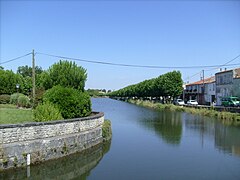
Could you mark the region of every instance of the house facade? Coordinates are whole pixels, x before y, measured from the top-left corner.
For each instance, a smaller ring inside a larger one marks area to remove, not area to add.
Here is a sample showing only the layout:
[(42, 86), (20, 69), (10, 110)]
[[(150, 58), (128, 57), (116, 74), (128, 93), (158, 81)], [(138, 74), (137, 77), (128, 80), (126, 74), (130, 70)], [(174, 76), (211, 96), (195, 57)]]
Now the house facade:
[(223, 97), (236, 96), (240, 97), (240, 68), (236, 68), (238, 69), (227, 70), (219, 72), (215, 74), (216, 82), (216, 105), (221, 105), (221, 100)]
[(209, 79), (204, 85), (204, 96), (205, 104), (210, 105), (214, 104), (212, 103), (215, 102), (216, 98), (216, 89), (215, 76), (214, 76), (210, 78)]
[(213, 76), (214, 77), (207, 78), (203, 80), (198, 81), (190, 84), (187, 84), (184, 93), (185, 101), (189, 100), (193, 100), (191, 99), (198, 101), (199, 104), (211, 104), (215, 99), (215, 77)]

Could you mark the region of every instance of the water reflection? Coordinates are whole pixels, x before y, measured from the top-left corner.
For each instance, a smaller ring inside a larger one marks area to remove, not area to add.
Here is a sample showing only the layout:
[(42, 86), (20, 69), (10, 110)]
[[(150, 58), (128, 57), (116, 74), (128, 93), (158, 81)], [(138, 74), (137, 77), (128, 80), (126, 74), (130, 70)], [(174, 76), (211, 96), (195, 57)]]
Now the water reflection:
[(159, 112), (155, 113), (155, 116), (151, 116), (150, 118), (144, 117), (140, 120), (140, 123), (149, 129), (153, 129), (157, 135), (159, 135), (165, 142), (169, 144), (176, 145), (180, 144), (181, 140), (182, 132), (182, 126), (181, 113), (175, 112), (166, 111), (162, 112)]
[(215, 123), (215, 146), (220, 150), (224, 152), (230, 153), (236, 155), (240, 157), (240, 129), (236, 127), (233, 127), (225, 126), (219, 123)]
[(100, 144), (81, 153), (74, 154), (66, 157), (55, 160), (50, 161), (37, 165), (23, 168), (23, 169), (10, 170), (0, 173), (0, 179), (39, 179), (43, 180), (52, 179), (62, 180), (69, 179), (78, 179), (85, 180), (89, 175), (91, 171), (100, 161), (103, 157), (110, 149), (111, 141), (104, 143)]
[(180, 145), (182, 138), (183, 131), (183, 127), (189, 132), (189, 136), (195, 136), (196, 132), (201, 142), (203, 147), (205, 141), (211, 140), (214, 144), (215, 148), (224, 153), (236, 155), (240, 157), (240, 128), (232, 126), (227, 126), (222, 123), (216, 119), (198, 115), (194, 115), (186, 113), (180, 112), (173, 112), (169, 111), (155, 112), (150, 111), (147, 115), (141, 117), (138, 123), (147, 129), (152, 130), (166, 143), (172, 145)]
[(238, 127), (231, 126), (227, 126), (215, 119), (201, 116), (185, 115), (185, 125), (186, 129), (193, 131), (198, 133), (202, 140), (203, 142), (205, 137), (205, 139), (212, 139), (216, 148), (220, 151), (224, 153), (226, 153), (236, 155), (240, 157), (240, 128)]

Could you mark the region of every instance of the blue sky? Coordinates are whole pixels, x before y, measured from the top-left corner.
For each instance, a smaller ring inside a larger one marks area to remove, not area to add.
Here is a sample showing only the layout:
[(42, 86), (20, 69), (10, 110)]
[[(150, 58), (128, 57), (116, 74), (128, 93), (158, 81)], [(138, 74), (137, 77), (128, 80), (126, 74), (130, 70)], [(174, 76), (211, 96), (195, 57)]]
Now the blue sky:
[[(194, 66), (223, 64), (240, 54), (240, 1), (156, 1), (88, 1), (5, 1), (1, 0), (1, 19), (0, 61), (3, 62), (16, 57), (23, 55), (32, 51), (52, 54), (83, 59), (126, 64), (166, 66)], [(118, 89), (128, 85), (137, 83), (144, 80), (156, 77), (173, 69), (153, 69), (122, 67), (85, 63), (87, 62), (77, 62), (77, 64), (82, 66), (87, 69), (88, 75), (88, 79), (86, 83), (86, 88), (93, 88)], [(36, 64), (46, 69), (60, 59), (37, 54), (36, 57)], [(189, 79), (188, 78), (202, 70), (202, 68), (197, 69), (176, 69), (182, 72), (183, 80), (192, 82), (200, 79), (200, 73)], [(17, 67), (23, 65), (31, 65), (31, 56), (1, 65), (6, 69), (12, 69), (16, 71)], [(205, 68), (205, 76), (212, 76), (217, 70), (208, 71), (209, 68)], [(233, 64), (240, 63), (240, 57), (232, 62)]]

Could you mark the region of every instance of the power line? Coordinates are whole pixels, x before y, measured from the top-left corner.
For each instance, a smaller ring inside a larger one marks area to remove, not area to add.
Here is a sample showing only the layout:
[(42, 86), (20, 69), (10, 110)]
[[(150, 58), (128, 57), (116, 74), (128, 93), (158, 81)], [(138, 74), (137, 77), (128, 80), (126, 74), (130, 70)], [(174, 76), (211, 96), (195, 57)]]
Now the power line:
[(197, 73), (192, 75), (192, 76), (185, 78), (184, 81), (189, 80), (197, 75), (201, 74), (202, 71), (201, 71)]
[(26, 54), (15, 58), (2, 62), (0, 62), (0, 65), (3, 64), (11, 62), (19, 59), (27, 56), (33, 53), (28, 53)]
[[(240, 57), (240, 53), (239, 55), (228, 61), (224, 64), (215, 68), (209, 69), (205, 71), (210, 71), (215, 70), (221, 67), (226, 66), (232, 66), (230, 65), (226, 65)], [(233, 64), (233, 66), (234, 66), (234, 65)]]
[[(63, 59), (73, 60), (83, 62), (99, 64), (106, 65), (120, 66), (129, 67), (146, 68), (150, 68), (167, 69), (193, 69), (206, 68), (210, 68), (222, 66), (227, 66), (240, 65), (240, 63), (236, 64), (222, 65), (223, 64), (219, 65), (199, 66), (163, 66), (147, 65), (143, 65), (125, 64), (118, 63), (106, 62), (100, 61), (88, 60), (77, 58), (68, 57), (64, 56), (54, 55), (45, 53), (37, 52), (36, 54), (44, 55), (46, 56), (58, 58)], [(239, 57), (240, 55), (238, 55), (235, 59)]]
[[(217, 66), (217, 67), (205, 70), (206, 71), (212, 71), (224, 66), (235, 66), (240, 64), (230, 64), (229, 63), (235, 60), (240, 57), (240, 54), (238, 55), (232, 59), (221, 65)], [(195, 74), (190, 77), (185, 78), (184, 80), (185, 82), (188, 78), (188, 80), (199, 74), (201, 74), (202, 71), (199, 72)], [(227, 65), (228, 63), (229, 65)]]

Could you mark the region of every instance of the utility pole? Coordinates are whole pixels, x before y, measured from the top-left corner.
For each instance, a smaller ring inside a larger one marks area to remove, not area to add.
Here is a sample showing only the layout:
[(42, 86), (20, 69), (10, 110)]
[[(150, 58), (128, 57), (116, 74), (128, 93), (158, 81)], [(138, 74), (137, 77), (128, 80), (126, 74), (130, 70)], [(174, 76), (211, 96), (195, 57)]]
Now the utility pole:
[(205, 90), (205, 86), (204, 77), (205, 79), (204, 74), (204, 70), (202, 70), (203, 76), (203, 86), (202, 90), (203, 96), (203, 103), (205, 103), (205, 94), (204, 96)]
[(35, 88), (36, 90), (35, 81), (35, 60), (34, 55), (35, 57), (34, 50), (33, 48), (32, 55), (32, 88), (33, 102), (33, 108), (35, 105), (35, 91), (36, 93)]
[(203, 86), (204, 84), (204, 77), (205, 79), (204, 74), (204, 70), (202, 70), (203, 72)]

